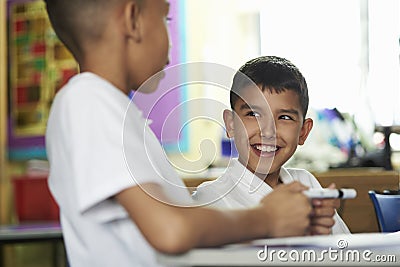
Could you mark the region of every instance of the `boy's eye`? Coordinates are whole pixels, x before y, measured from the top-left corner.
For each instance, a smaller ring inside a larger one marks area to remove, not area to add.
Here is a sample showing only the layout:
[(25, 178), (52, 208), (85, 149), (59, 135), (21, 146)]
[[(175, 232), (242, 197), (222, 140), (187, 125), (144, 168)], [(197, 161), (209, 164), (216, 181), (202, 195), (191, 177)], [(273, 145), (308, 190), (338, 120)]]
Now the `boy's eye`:
[(246, 116), (259, 117), (260, 117), (260, 114), (254, 111), (250, 111), (246, 113)]
[(291, 116), (287, 115), (283, 115), (279, 116), (279, 119), (288, 120), (293, 120), (293, 118)]
[(172, 17), (166, 17), (166, 21), (169, 22), (173, 21), (172, 20)]

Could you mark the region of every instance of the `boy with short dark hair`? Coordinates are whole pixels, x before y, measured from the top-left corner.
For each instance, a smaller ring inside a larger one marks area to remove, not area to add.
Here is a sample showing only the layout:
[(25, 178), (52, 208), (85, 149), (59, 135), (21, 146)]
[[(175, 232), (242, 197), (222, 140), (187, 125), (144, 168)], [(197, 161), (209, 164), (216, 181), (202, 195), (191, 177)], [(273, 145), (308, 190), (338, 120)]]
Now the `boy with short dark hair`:
[[(130, 105), (129, 92), (136, 90), (150, 77), (163, 69), (168, 62), (169, 37), (166, 24), (170, 4), (163, 0), (45, 0), (50, 19), (56, 33), (71, 52), (79, 64), (81, 73), (73, 77), (57, 94), (52, 105), (46, 135), (46, 147), (50, 164), (49, 187), (60, 208), (60, 217), (67, 254), (71, 266), (119, 266), (158, 266), (155, 255), (156, 250), (167, 253), (180, 253), (195, 247), (212, 246), (263, 237), (302, 235), (308, 227), (311, 208), (306, 197), (300, 192), (308, 188), (298, 183), (284, 186), (262, 200), (258, 206), (247, 210), (227, 211), (205, 208), (181, 207), (170, 203), (191, 203), (191, 197), (182, 182), (165, 157), (160, 144), (135, 105)], [(280, 209), (268, 208), (274, 202), (282, 202)], [(167, 187), (168, 182), (177, 185), (175, 189)], [(296, 208), (294, 213), (287, 212)]]
[[(228, 137), (233, 138), (238, 152), (238, 159), (232, 160), (226, 172), (220, 177), (214, 181), (203, 183), (198, 187), (194, 197), (203, 204), (209, 203), (213, 206), (221, 208), (247, 208), (256, 205), (261, 198), (273, 191), (278, 185), (298, 181), (312, 188), (322, 188), (314, 176), (306, 170), (286, 168), (283, 166), (295, 152), (298, 145), (303, 145), (312, 129), (313, 123), (312, 119), (306, 117), (309, 100), (306, 80), (296, 66), (286, 59), (274, 56), (263, 56), (251, 60), (241, 67), (234, 78), (230, 94), (231, 110), (224, 110), (223, 116)], [(327, 199), (323, 200), (313, 199), (314, 208), (310, 230), (310, 234), (349, 233), (347, 226), (337, 214), (333, 215), (322, 211), (326, 209), (330, 210), (339, 206), (339, 200)]]

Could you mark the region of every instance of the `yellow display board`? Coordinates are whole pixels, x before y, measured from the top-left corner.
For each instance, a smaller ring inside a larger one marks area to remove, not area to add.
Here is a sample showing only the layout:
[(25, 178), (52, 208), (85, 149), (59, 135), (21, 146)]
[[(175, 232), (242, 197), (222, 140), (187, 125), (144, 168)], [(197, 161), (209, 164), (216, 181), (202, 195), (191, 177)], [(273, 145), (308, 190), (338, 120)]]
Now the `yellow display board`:
[(9, 71), (10, 91), (10, 117), (12, 129), (11, 134), (15, 137), (44, 136), (50, 106), (55, 93), (69, 78), (77, 72), (77, 64), (71, 55), (58, 39), (52, 29), (46, 13), (44, 1), (38, 0), (39, 1), (17, 2), (9, 1), (9, 21), (8, 25), (9, 29), (9, 63), (10, 67)]

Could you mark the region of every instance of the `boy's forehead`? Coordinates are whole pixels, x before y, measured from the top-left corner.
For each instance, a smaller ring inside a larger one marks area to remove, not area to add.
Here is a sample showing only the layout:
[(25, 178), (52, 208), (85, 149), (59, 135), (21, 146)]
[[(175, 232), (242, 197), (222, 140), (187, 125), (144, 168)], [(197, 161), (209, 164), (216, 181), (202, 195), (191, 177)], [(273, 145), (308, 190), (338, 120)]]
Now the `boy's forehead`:
[(262, 87), (254, 84), (243, 87), (237, 92), (239, 99), (236, 101), (235, 108), (238, 107), (245, 105), (250, 106), (258, 105), (256, 106), (264, 106), (264, 105), (268, 106), (268, 103), (265, 96), (263, 90), (262, 92)]
[[(256, 106), (263, 108), (271, 108), (270, 105), (278, 104), (283, 103), (291, 104), (292, 107), (295, 107), (301, 111), (300, 96), (294, 91), (289, 89), (285, 89), (277, 90), (272, 87), (267, 88), (260, 85), (253, 84), (243, 87), (238, 93), (239, 97), (235, 104), (235, 109), (240, 107), (244, 105), (249, 107)], [(281, 99), (283, 101), (271, 101), (271, 103), (268, 103), (270, 98), (273, 98), (273, 100)]]
[[(266, 97), (266, 93), (269, 92), (269, 89), (265, 88), (264, 90), (262, 85), (251, 84), (241, 88), (238, 92), (239, 99), (240, 98), (244, 100), (248, 99), (249, 100), (254, 101), (267, 98)], [(275, 90), (271, 91), (274, 92), (274, 91)]]

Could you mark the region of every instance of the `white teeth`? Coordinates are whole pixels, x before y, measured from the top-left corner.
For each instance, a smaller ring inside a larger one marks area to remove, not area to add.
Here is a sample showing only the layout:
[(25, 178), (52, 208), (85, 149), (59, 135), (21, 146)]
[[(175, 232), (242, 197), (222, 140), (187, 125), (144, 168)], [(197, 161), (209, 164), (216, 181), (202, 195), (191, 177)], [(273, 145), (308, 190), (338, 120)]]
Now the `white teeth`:
[(262, 145), (256, 145), (255, 147), (256, 149), (261, 151), (264, 152), (274, 152), (278, 149), (277, 148), (276, 146)]

